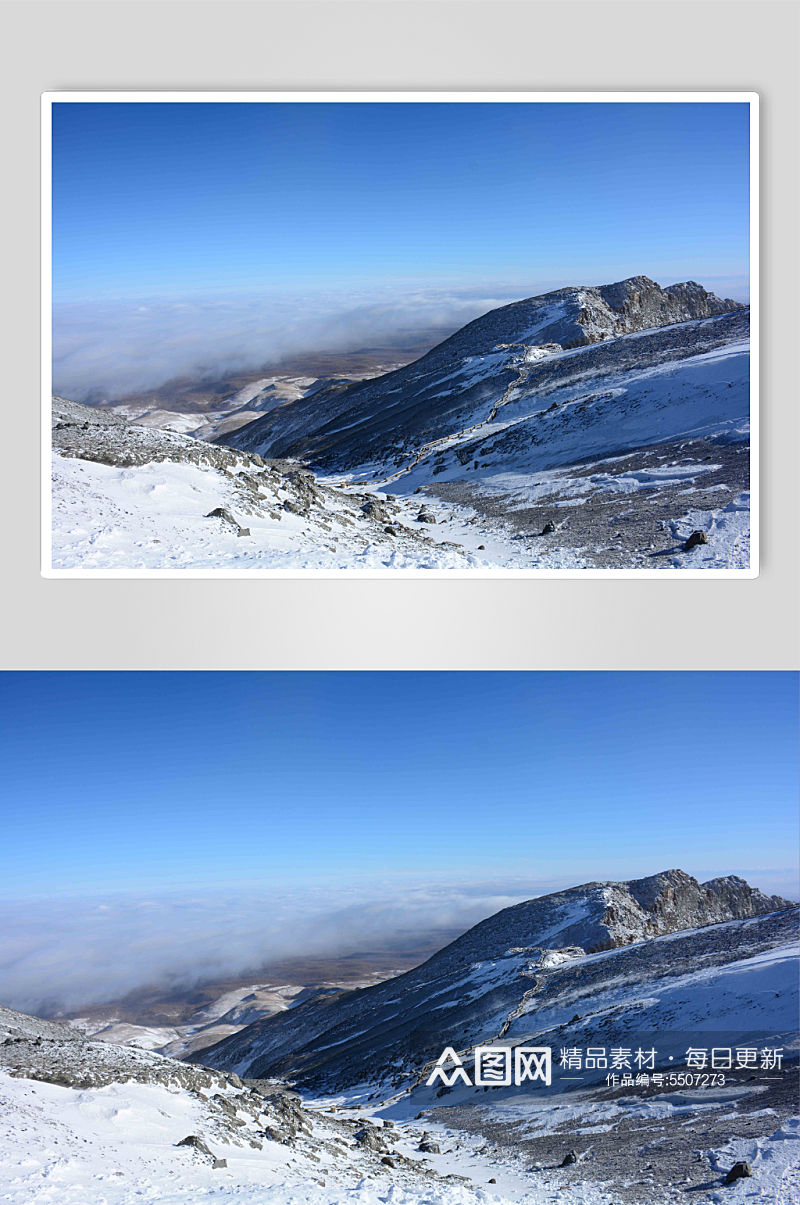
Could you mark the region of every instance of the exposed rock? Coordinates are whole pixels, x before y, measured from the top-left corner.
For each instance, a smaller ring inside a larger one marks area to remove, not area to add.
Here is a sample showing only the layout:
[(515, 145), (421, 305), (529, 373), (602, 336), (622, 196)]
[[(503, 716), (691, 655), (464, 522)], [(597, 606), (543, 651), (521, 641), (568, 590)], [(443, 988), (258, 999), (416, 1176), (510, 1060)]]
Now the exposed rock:
[(421, 511), (417, 516), (416, 521), (420, 523), (432, 524), (436, 524), (437, 521), (434, 515), (426, 511)]
[(699, 545), (705, 545), (709, 542), (705, 531), (697, 530), (692, 532), (682, 547), (684, 551), (689, 551), (693, 548)]
[(387, 1146), (385, 1141), (377, 1129), (370, 1126), (361, 1130), (354, 1135), (355, 1142), (360, 1146), (376, 1152), (382, 1152), (387, 1150)]
[(424, 1133), (417, 1149), (421, 1152), (425, 1153), (440, 1154), (440, 1148), (438, 1144), (431, 1140), (428, 1134)]
[(205, 516), (208, 518), (217, 517), (236, 531), (237, 536), (241, 537), (250, 535), (250, 530), (239, 525), (237, 521), (228, 509), (223, 507), (219, 507), (214, 509)]
[(211, 1159), (215, 1157), (203, 1139), (195, 1135), (189, 1135), (177, 1143), (176, 1146), (190, 1146)]
[(556, 524), (552, 521), (548, 521), (544, 526), (540, 534), (543, 535), (554, 533), (556, 530)]
[(578, 1156), (575, 1150), (570, 1150), (565, 1156), (561, 1162), (560, 1166), (563, 1167), (569, 1166), (578, 1162)]
[(725, 1184), (731, 1184), (742, 1178), (747, 1178), (752, 1176), (752, 1169), (750, 1163), (746, 1161), (735, 1162), (725, 1178)]

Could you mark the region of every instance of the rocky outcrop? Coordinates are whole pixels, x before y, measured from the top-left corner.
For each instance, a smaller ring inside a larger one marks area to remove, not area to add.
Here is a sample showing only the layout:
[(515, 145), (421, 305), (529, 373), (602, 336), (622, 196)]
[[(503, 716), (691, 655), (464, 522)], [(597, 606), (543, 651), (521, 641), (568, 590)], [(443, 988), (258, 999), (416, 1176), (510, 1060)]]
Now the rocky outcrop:
[(480, 957), (496, 957), (512, 946), (537, 946), (553, 950), (576, 945), (589, 953), (672, 932), (794, 908), (793, 902), (777, 896), (767, 896), (734, 875), (701, 885), (695, 878), (676, 868), (642, 879), (626, 882), (593, 882), (521, 903), (484, 920), (434, 957), (452, 965), (473, 960), (480, 950)]
[[(470, 564), (463, 547), (444, 541), (434, 542), (424, 529), (411, 525), (413, 519), (395, 499), (378, 500), (372, 495), (318, 484), (313, 473), (296, 462), (279, 459), (264, 460), (257, 452), (248, 452), (210, 444), (169, 430), (135, 425), (113, 413), (54, 396), (52, 408), (53, 451), (56, 457), (95, 462), (118, 469), (134, 469), (154, 463), (171, 462), (195, 466), (210, 476), (221, 504), (204, 513), (209, 526), (238, 537), (259, 536), (257, 528), (242, 521), (242, 516), (279, 521), (294, 515), (308, 525), (309, 541), (314, 537), (333, 554), (355, 547), (360, 555), (371, 546), (385, 549), (387, 557), (426, 554), (430, 548), (451, 553)], [(433, 515), (424, 522), (435, 523)]]
[(52, 408), (52, 435), (53, 449), (62, 456), (96, 462), (119, 467), (130, 467), (166, 460), (224, 470), (232, 470), (264, 465), (260, 458), (226, 448), (213, 446), (188, 436), (162, 428), (138, 426), (111, 412), (54, 396)]
[[(162, 1086), (177, 1094), (184, 1093), (202, 1105), (207, 1133), (216, 1141), (261, 1150), (265, 1140), (291, 1145), (299, 1138), (312, 1147), (321, 1145), (313, 1136), (312, 1118), (296, 1100), (277, 1090), (279, 1086), (271, 1083), (269, 1092), (244, 1083), (237, 1075), (188, 1064), (151, 1051), (89, 1040), (66, 1024), (44, 1020), (0, 1007), (0, 1070), (15, 1078), (49, 1083), (84, 1091), (129, 1082)], [(177, 1144), (192, 1147), (216, 1166), (222, 1166), (200, 1136), (190, 1135)]]

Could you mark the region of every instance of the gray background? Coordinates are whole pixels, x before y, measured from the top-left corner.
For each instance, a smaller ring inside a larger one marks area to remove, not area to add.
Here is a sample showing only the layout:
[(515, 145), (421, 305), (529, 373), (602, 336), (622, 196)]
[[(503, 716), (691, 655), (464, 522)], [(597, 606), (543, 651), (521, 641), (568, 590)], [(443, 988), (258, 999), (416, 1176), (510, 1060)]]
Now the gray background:
[[(5, 178), (1, 204), (9, 267), (2, 291), (4, 450), (2, 560), (8, 568), (0, 668), (611, 668), (794, 668), (798, 663), (797, 358), (798, 6), (792, 2), (562, 2), (555, 3), (386, 0), (263, 2), (15, 2), (0, 5), (7, 49), (2, 77)], [(39, 100), (42, 90), (93, 89), (326, 89), (565, 90), (756, 89), (762, 97), (762, 572), (757, 580), (372, 581), (342, 580), (44, 580), (39, 573)]]

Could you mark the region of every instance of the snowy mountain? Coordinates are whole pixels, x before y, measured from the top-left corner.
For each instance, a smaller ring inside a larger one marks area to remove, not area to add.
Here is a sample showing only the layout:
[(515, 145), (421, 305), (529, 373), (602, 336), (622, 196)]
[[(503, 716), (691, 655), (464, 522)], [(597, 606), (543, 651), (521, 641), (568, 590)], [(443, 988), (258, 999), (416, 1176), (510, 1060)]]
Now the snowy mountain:
[[(658, 1000), (657, 983), (671, 984), (675, 977), (725, 967), (797, 940), (797, 906), (779, 897), (766, 897), (735, 875), (701, 884), (680, 870), (673, 870), (629, 883), (591, 883), (519, 904), (481, 922), (419, 967), (376, 987), (326, 998), (264, 1020), (190, 1058), (207, 1065), (249, 1075), (281, 1075), (314, 1090), (337, 1091), (362, 1082), (399, 1085), (416, 1079), (425, 1065), (447, 1047), (471, 1047), (507, 1033), (514, 1018), (524, 1015), (526, 1026), (539, 1032), (560, 1027), (577, 1013), (590, 1013), (625, 1030), (624, 1009), (638, 1013), (642, 998)], [(793, 1000), (788, 995), (766, 1025), (790, 1031)], [(700, 1017), (686, 1015), (686, 1029), (700, 1023)], [(659, 1014), (651, 1009), (647, 1029)], [(626, 988), (614, 995), (620, 981)]]
[[(720, 300), (693, 282), (663, 288), (641, 275), (608, 286), (562, 289), (496, 309), (468, 324), (417, 361), (385, 376), (347, 386), (337, 383), (254, 421), (231, 435), (231, 445), (273, 456), (301, 456), (322, 470), (347, 471), (371, 462), (408, 471), (409, 463), (435, 441), (469, 434), (490, 423), (510, 403), (539, 402), (535, 412), (543, 412), (555, 399), (560, 406), (580, 393), (582, 404), (593, 397), (592, 387), (605, 384), (604, 378), (673, 364), (747, 338), (747, 307), (730, 300)], [(599, 354), (572, 351), (610, 340), (614, 343)], [(620, 338), (644, 330), (661, 332), (633, 342)], [(623, 446), (618, 433), (605, 436), (605, 449)], [(676, 418), (667, 429), (675, 436), (686, 430)], [(680, 324), (681, 330), (663, 330)]]
[[(335, 980), (316, 982), (310, 987), (300, 983), (257, 983), (226, 990), (181, 1020), (176, 1018), (172, 1024), (160, 1018), (160, 1023), (154, 1024), (144, 1017), (131, 1021), (128, 1003), (124, 1000), (90, 1010), (92, 1015), (67, 1017), (68, 1025), (92, 1040), (132, 1046), (180, 1058), (214, 1044), (260, 1019), (302, 1004), (314, 996), (369, 986), (399, 974), (400, 970), (370, 972), (360, 977), (348, 977), (347, 982)], [(159, 1012), (164, 1006), (157, 997), (149, 1009)]]
[[(12, 1205), (134, 1205), (141, 1200), (173, 1205), (209, 1199), (246, 1205), (550, 1205), (556, 1198), (582, 1205), (675, 1205), (679, 1202), (794, 1205), (800, 1186), (797, 1110), (797, 907), (755, 891), (734, 876), (701, 885), (677, 870), (629, 883), (595, 883), (508, 909), (475, 928), (418, 969), (373, 988), (316, 999), (247, 1028), (216, 1051), (237, 1043), (249, 1078), (210, 1065), (214, 1051), (182, 1063), (151, 1051), (90, 1040), (68, 1025), (0, 1009), (0, 1197)], [(427, 1086), (427, 1077), (445, 1045), (454, 1046), (468, 1069), (476, 1044), (552, 1046), (554, 1056), (552, 1086)], [(263, 1052), (269, 1027), (292, 1024), (305, 1012), (305, 1022), (294, 1028), (293, 1079), (337, 1092), (324, 1098), (302, 1098), (286, 1084), (262, 1075), (247, 1043)], [(605, 1070), (576, 1073), (573, 1062), (588, 1047), (635, 1049), (640, 1040), (658, 1047), (657, 1075), (619, 1077), (609, 1085)], [(713, 1076), (692, 1074), (686, 1046), (704, 1048), (752, 1046), (745, 1068)], [(213, 1006), (207, 1020), (219, 1020), (226, 1004), (245, 1019), (247, 999)], [(597, 952), (559, 944), (578, 935)], [(503, 947), (512, 936), (538, 945)], [(763, 1061), (780, 1047), (782, 1061)], [(700, 927), (674, 929), (694, 919)]]
[[(553, 569), (750, 570), (749, 377), (749, 309), (690, 282), (663, 288), (643, 276), (610, 286), (564, 289), (490, 311), (402, 369), (352, 383), (336, 379), (317, 388), (263, 378), (232, 399), (233, 410), (189, 435), (142, 423), (174, 423), (160, 412), (127, 423), (114, 413), (56, 400), (54, 431), (54, 567), (58, 569), (417, 570), (549, 570)], [(228, 511), (235, 521), (223, 526), (202, 522), (214, 511)], [(235, 430), (216, 423), (238, 423), (246, 414), (256, 418)], [(248, 544), (236, 539), (239, 528), (249, 528)]]

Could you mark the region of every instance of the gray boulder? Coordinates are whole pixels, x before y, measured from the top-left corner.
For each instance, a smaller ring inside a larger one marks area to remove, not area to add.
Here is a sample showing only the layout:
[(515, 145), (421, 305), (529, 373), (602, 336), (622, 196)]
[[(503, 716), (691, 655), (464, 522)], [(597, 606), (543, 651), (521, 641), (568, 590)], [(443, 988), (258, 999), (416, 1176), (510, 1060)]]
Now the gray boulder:
[(725, 1178), (725, 1184), (731, 1184), (742, 1178), (752, 1177), (752, 1168), (748, 1161), (741, 1161), (735, 1163)]
[(705, 545), (709, 543), (706, 533), (701, 530), (695, 530), (687, 539), (683, 546), (683, 551), (689, 551), (693, 548), (700, 545)]

